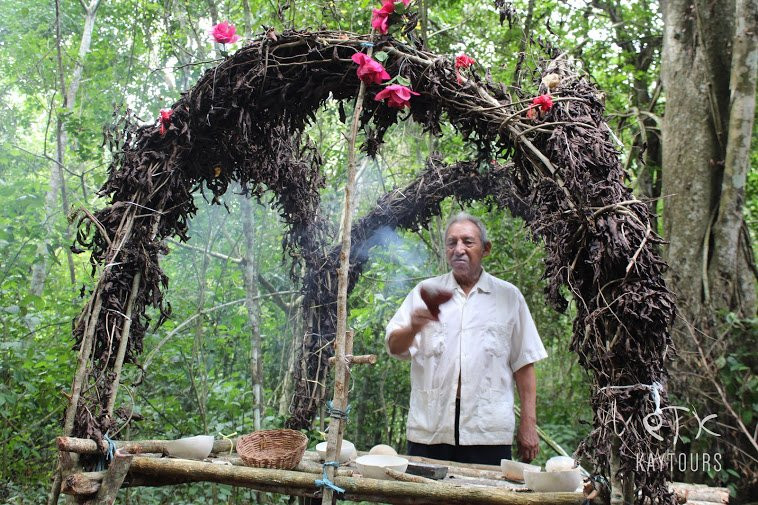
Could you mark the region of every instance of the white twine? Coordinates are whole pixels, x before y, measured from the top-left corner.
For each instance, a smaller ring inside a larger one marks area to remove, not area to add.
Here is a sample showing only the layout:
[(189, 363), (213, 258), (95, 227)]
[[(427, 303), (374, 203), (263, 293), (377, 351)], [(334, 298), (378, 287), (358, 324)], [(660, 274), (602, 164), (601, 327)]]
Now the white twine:
[(608, 389), (619, 390), (643, 387), (649, 389), (655, 408), (654, 413), (657, 414), (661, 413), (660, 400), (660, 394), (663, 390), (662, 384), (656, 381), (651, 384), (646, 384), (638, 383), (633, 385), (619, 386), (606, 386), (599, 389), (598, 391), (602, 391)]
[(654, 414), (660, 414), (661, 410), (660, 405), (660, 394), (662, 391), (662, 386), (659, 382), (655, 381), (650, 386), (651, 393), (655, 407)]

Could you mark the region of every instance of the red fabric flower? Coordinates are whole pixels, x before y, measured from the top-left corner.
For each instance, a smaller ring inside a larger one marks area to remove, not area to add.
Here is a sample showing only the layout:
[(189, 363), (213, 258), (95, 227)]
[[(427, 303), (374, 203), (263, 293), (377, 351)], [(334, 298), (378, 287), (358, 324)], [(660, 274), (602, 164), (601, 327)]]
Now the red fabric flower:
[(467, 68), (477, 62), (475, 60), (464, 53), (462, 53), (455, 58), (455, 68)]
[(552, 108), (553, 104), (552, 98), (549, 94), (545, 94), (535, 97), (532, 101), (533, 105), (539, 106), (539, 109), (543, 112), (547, 112)]
[(165, 135), (171, 123), (171, 117), (173, 113), (173, 109), (160, 109), (160, 115), (159, 119), (160, 123), (160, 134)]
[(381, 8), (379, 9), (373, 9), (372, 19), (371, 24), (373, 28), (383, 35), (388, 33), (389, 21), (389, 16), (394, 13), (395, 7), (393, 0), (385, 0)]
[(239, 40), (241, 38), (236, 33), (236, 27), (227, 21), (214, 25), (211, 30), (211, 34), (217, 43), (224, 44), (233, 43)]
[(400, 108), (408, 107), (411, 95), (419, 95), (419, 93), (413, 91), (409, 88), (402, 85), (394, 84), (386, 87), (375, 96), (375, 100), (379, 101), (387, 99), (387, 104), (389, 107)]
[(357, 71), (357, 75), (360, 80), (366, 83), (372, 83), (379, 84), (385, 80), (389, 80), (390, 76), (381, 64), (364, 53), (356, 53), (352, 56), (352, 60), (359, 65)]
[(457, 81), (459, 85), (463, 83), (462, 78), (460, 73), (460, 69), (465, 69), (476, 63), (474, 59), (468, 56), (464, 52), (455, 58), (455, 72)]

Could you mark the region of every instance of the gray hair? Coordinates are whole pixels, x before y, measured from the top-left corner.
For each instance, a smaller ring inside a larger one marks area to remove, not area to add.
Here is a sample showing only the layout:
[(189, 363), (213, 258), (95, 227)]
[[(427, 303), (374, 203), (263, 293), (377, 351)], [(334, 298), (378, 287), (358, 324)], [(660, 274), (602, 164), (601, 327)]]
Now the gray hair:
[(468, 221), (476, 225), (479, 230), (482, 244), (486, 246), (490, 242), (487, 237), (487, 232), (484, 224), (480, 219), (466, 212), (461, 211), (450, 219), (447, 224), (443, 238), (443, 242), (446, 239), (450, 228), (454, 224), (460, 222)]

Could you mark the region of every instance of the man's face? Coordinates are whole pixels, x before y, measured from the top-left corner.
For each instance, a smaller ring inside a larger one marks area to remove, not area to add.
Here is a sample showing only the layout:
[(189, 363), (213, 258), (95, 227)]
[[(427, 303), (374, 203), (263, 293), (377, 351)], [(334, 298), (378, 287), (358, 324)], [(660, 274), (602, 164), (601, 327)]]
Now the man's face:
[(447, 260), (456, 278), (465, 281), (477, 279), (480, 273), (482, 258), (488, 255), (491, 247), (489, 243), (485, 246), (482, 242), (479, 229), (475, 223), (466, 220), (453, 223), (448, 230), (445, 241), (446, 254)]

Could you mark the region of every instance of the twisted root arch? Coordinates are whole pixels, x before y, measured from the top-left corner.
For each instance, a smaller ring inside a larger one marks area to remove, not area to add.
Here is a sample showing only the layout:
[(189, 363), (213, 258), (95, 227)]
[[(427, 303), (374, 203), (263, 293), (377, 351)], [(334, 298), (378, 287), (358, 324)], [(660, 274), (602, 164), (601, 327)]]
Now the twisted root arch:
[[(81, 394), (85, 376), (77, 374), (64, 431), (97, 439), (114, 426), (113, 410), (122, 362), (137, 363), (148, 324), (147, 306), (159, 308), (160, 322), (171, 313), (162, 296), (168, 281), (157, 259), (167, 252), (162, 240), (174, 236), (186, 241), (187, 223), (197, 211), (192, 194), (207, 189), (215, 202), (236, 181), (251, 198), (270, 190), (287, 229), (282, 248), (292, 258), (293, 276), (304, 266), (303, 301), (309, 324), (288, 425), (301, 428), (309, 423), (324, 393), (307, 387), (323, 377), (334, 332), (338, 247), (327, 247), (334, 234), (319, 212), (319, 189), (325, 185), (318, 150), (300, 135), (324, 101), (355, 99), (359, 86), (351, 56), (371, 42), (367, 36), (331, 31), (289, 31), (277, 37), (261, 36), (211, 69), (173, 105), (166, 131), (156, 125), (138, 127), (128, 121), (108, 133), (113, 160), (101, 193), (110, 203), (94, 215), (86, 213), (79, 222), (78, 245), (90, 250), (92, 266), (99, 276), (90, 299), (74, 325), (81, 368), (95, 387)], [(605, 416), (612, 410), (633, 425), (621, 438), (621, 470), (633, 476), (639, 496), (669, 500), (666, 469), (642, 475), (634, 474), (635, 454), (664, 452), (671, 429), (671, 418), (662, 418), (663, 441), (642, 436), (643, 417), (655, 409), (644, 386), (620, 389), (606, 387), (666, 383), (665, 363), (672, 351), (669, 328), (676, 307), (660, 276), (665, 266), (656, 253), (657, 235), (651, 230), (647, 205), (635, 199), (623, 182), (625, 176), (604, 120), (601, 95), (560, 57), (545, 63), (542, 74), (553, 73), (555, 106), (541, 118), (527, 118), (529, 99), (514, 98), (505, 88), (473, 73), (459, 85), (451, 60), (410, 47), (389, 37), (373, 41), (376, 50), (388, 53), (387, 72), (408, 78), (419, 95), (411, 100), (410, 115), (428, 131), (440, 136), (442, 121), (450, 122), (477, 150), (478, 160), (446, 166), (433, 156), (410, 187), (384, 195), (374, 210), (354, 224), (350, 280), (351, 289), (361, 272), (374, 230), (381, 226), (412, 228), (426, 225), (445, 197), (454, 195), (463, 200), (487, 198), (525, 219), (533, 234), (543, 240), (546, 250), (547, 301), (559, 311), (568, 305), (560, 290), (566, 288), (578, 305), (572, 347), (594, 381), (595, 428), (580, 449), (592, 459), (596, 471), (608, 475), (612, 431)], [(400, 119), (399, 112), (371, 99), (380, 87), (370, 85), (360, 120), (366, 139), (362, 150), (375, 155), (388, 128)], [(494, 156), (511, 158), (511, 164), (481, 170)]]

